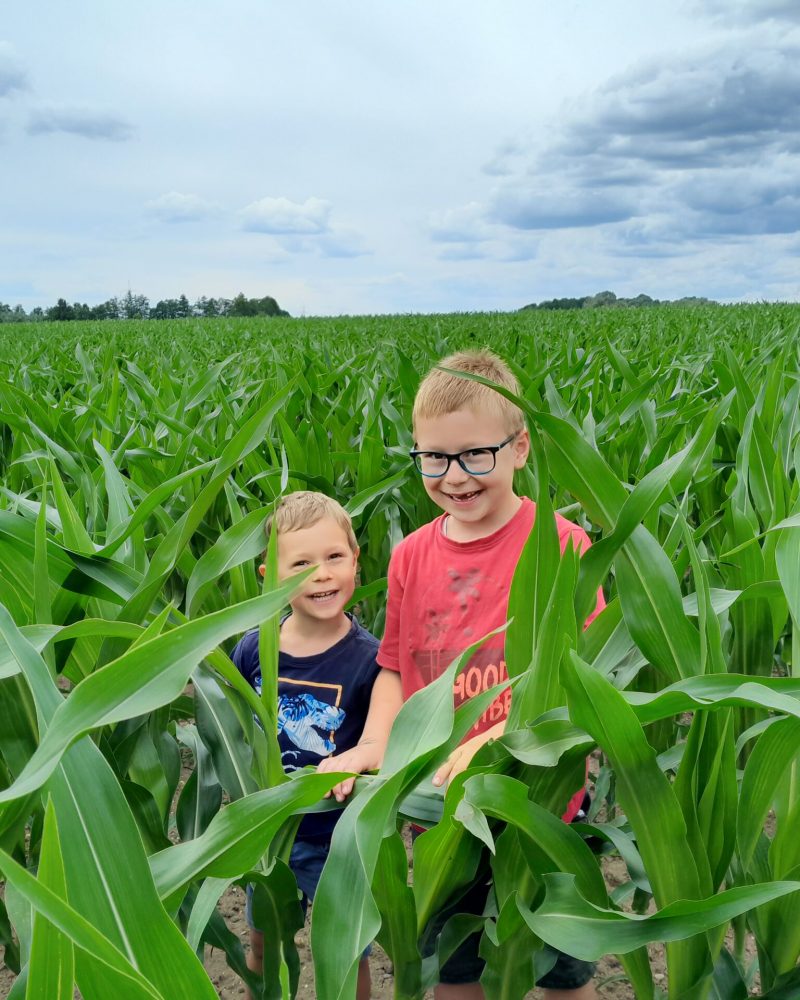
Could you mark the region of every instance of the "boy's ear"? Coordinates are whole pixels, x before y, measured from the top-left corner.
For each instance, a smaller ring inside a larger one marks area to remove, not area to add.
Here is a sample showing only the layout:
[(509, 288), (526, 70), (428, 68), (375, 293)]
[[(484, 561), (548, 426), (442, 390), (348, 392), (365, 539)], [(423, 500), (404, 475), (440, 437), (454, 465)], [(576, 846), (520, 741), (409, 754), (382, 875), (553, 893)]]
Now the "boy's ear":
[(266, 570), (266, 566), (263, 563), (258, 566), (258, 571), (263, 580), (264, 576), (265, 577)]
[(513, 444), (515, 464), (515, 468), (522, 468), (526, 463), (530, 450), (531, 445), (529, 432), (527, 428), (523, 428), (514, 440)]

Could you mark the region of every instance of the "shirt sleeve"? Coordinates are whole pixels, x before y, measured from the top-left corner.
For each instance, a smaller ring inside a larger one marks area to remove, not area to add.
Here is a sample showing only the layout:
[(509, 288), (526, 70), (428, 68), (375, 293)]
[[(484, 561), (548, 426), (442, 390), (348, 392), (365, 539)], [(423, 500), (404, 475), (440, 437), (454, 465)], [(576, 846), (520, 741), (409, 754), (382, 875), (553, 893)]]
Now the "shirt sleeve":
[(397, 549), (390, 558), (388, 573), (388, 591), (384, 634), (380, 644), (377, 656), (377, 663), (380, 667), (400, 672), (400, 658), (399, 654), (400, 638), (400, 607), (404, 591), (399, 564), (399, 557)]
[(254, 649), (249, 635), (245, 635), (236, 645), (231, 654), (231, 660), (247, 682), (255, 688), (256, 674), (259, 670), (257, 655), (257, 640)]

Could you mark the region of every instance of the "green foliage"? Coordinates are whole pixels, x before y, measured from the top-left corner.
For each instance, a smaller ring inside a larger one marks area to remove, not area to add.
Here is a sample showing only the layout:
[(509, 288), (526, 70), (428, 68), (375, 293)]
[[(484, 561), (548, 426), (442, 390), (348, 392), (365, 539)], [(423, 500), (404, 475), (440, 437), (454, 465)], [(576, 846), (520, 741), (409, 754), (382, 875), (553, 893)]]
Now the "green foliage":
[[(264, 518), (282, 492), (299, 488), (323, 489), (350, 510), (361, 550), (357, 608), (364, 625), (381, 634), (391, 547), (434, 513), (409, 461), (411, 405), (419, 376), (450, 349), (487, 343), (514, 363), (537, 447), (517, 486), (536, 500), (540, 514), (511, 591), (506, 651), (512, 695), (508, 732), (482, 751), (442, 797), (430, 784), (431, 773), (500, 691), (493, 689), (452, 712), (452, 681), (460, 663), (409, 702), (397, 722), (382, 771), (362, 778), (338, 828), (320, 887), (312, 936), (319, 997), (352, 997), (359, 954), (376, 934), (395, 962), (397, 997), (420, 997), (463, 934), (482, 928), (488, 997), (519, 997), (549, 960), (548, 944), (587, 958), (616, 951), (639, 998), (655, 996), (644, 945), (667, 941), (669, 998), (745, 996), (742, 927), (754, 933), (763, 995), (793, 995), (800, 944), (799, 757), (800, 681), (792, 676), (792, 633), (800, 614), (800, 360), (797, 347), (800, 309), (786, 306), (537, 310), (505, 315), (294, 320), (275, 314), (216, 315), (208, 299), (193, 319), (178, 299), (183, 320), (14, 324), (13, 337), (0, 330), (0, 779), (0, 942), (34, 992), (69, 996), (74, 979), (84, 997), (211, 997), (214, 991), (195, 953), (205, 940), (223, 948), (243, 976), (242, 953), (214, 906), (231, 882), (254, 881), (272, 952), (263, 982), (250, 976), (251, 989), (276, 997), (296, 982), (294, 883), (284, 863), (302, 810), (330, 808), (323, 795), (342, 776), (303, 774), (286, 781), (276, 758), (274, 682), (258, 698), (227, 659), (233, 640), (247, 628), (262, 625), (264, 662), (273, 662), (277, 619), (295, 583), (259, 582)], [(453, 917), (423, 959), (419, 942), (433, 915), (457, 900), (490, 867), (495, 883), (485, 914)], [(594, 749), (603, 763), (596, 787), (608, 815), (571, 829), (558, 820)], [(595, 542), (587, 557), (558, 553), (552, 509), (580, 522)], [(631, 880), (610, 893), (582, 836), (623, 858)], [(413, 890), (397, 827), (407, 817), (431, 828), (416, 841)], [(605, 589), (608, 607), (583, 631), (598, 585)], [(722, 943), (730, 920), (739, 928), (732, 954)], [(190, 770), (177, 793), (181, 760)]]

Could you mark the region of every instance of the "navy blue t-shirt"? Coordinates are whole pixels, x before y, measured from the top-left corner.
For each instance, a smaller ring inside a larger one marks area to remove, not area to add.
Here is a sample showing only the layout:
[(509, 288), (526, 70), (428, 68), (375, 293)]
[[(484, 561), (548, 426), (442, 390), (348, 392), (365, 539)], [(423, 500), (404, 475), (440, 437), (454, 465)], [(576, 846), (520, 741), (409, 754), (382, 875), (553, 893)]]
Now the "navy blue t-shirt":
[[(353, 616), (350, 632), (322, 653), (303, 658), (280, 651), (278, 667), (278, 738), (284, 770), (291, 771), (310, 765), (317, 766), (323, 758), (350, 749), (358, 743), (366, 720), (373, 684), (380, 669), (376, 662), (379, 641), (361, 626)], [(257, 693), (261, 695), (261, 674), (258, 653), (258, 629), (245, 633), (231, 654), (232, 661)], [(339, 811), (305, 816), (297, 836), (305, 840), (328, 840), (340, 815)]]

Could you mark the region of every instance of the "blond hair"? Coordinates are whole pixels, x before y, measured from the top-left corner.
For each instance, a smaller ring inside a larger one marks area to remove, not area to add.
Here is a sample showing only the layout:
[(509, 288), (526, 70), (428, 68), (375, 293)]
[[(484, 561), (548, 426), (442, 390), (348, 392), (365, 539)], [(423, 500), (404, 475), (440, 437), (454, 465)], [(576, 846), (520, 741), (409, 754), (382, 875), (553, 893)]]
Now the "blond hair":
[(274, 522), (279, 537), (283, 533), (309, 528), (324, 518), (329, 516), (344, 532), (352, 552), (356, 552), (358, 546), (350, 516), (337, 501), (319, 492), (309, 491), (297, 491), (281, 498), (274, 511), (267, 519), (265, 525), (265, 532), (268, 540)]
[(412, 422), (415, 428), (419, 419), (437, 418), (464, 409), (487, 411), (500, 417), (509, 432), (520, 431), (525, 427), (523, 414), (518, 406), (488, 386), (441, 370), (445, 368), (481, 376), (507, 389), (517, 395), (522, 395), (519, 382), (505, 362), (487, 349), (456, 352), (441, 360), (423, 379), (416, 394), (412, 415)]

